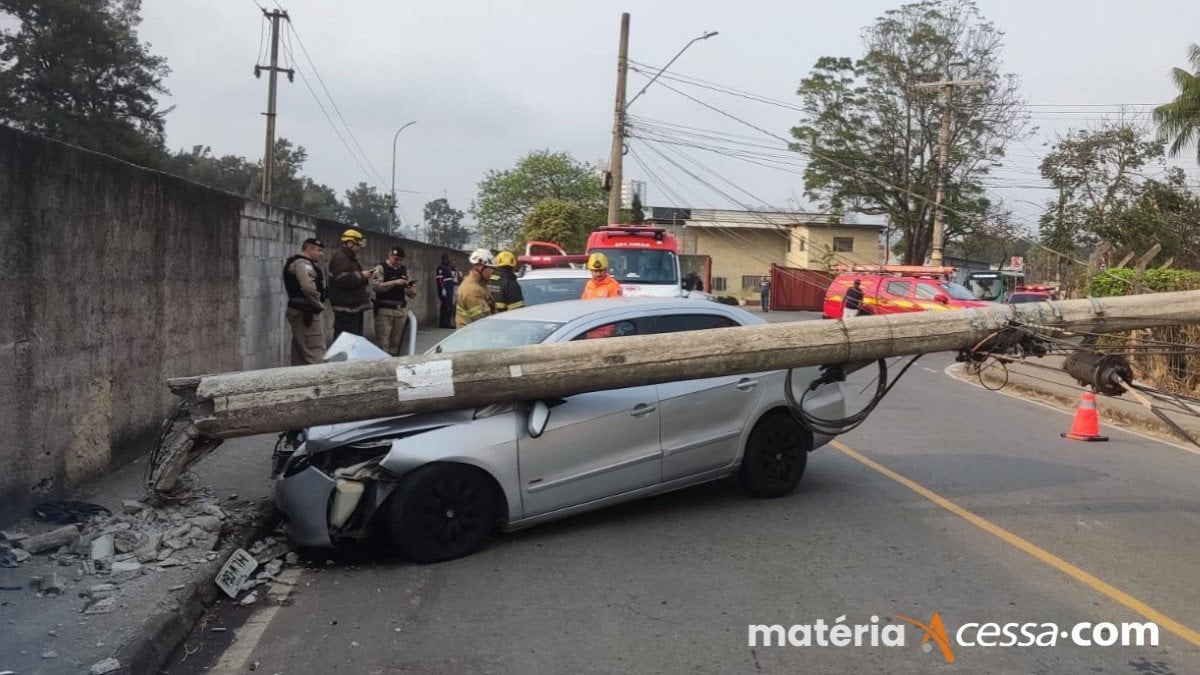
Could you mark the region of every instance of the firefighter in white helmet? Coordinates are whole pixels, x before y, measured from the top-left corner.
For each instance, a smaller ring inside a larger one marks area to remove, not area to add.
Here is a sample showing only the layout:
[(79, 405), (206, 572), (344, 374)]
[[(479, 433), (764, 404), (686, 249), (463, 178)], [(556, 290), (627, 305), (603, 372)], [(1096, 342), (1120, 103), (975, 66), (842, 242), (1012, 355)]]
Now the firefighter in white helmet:
[(457, 329), (496, 312), (487, 284), (496, 265), (493, 254), (487, 249), (479, 248), (469, 255), (470, 270), (458, 289), (455, 307), (455, 319)]

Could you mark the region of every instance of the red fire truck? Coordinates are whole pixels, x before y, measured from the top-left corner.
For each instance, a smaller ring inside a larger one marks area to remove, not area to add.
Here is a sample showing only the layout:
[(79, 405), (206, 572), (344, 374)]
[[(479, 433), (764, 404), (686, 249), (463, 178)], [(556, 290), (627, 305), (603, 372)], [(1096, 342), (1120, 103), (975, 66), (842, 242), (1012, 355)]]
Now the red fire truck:
[(566, 254), (558, 245), (547, 242), (527, 242), (526, 255), (519, 256), (519, 262), (536, 267), (560, 266), (585, 263), (589, 254), (600, 252), (607, 257), (610, 267), (609, 271), (622, 285), (626, 297), (679, 297), (687, 295), (681, 273), (679, 243), (677, 239), (664, 228), (651, 225), (608, 225), (590, 233), (585, 254)]

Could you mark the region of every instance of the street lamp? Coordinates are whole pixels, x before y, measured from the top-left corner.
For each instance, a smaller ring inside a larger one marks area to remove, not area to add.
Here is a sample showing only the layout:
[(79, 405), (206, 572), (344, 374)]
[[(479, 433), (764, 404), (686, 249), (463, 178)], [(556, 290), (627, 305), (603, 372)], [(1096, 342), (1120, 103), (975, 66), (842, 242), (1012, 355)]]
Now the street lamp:
[(711, 31), (695, 38), (688, 42), (652, 79), (631, 99), (624, 105), (625, 111), (635, 101), (695, 42), (710, 38), (719, 34), (717, 31)]
[(411, 121), (402, 126), (395, 132), (393, 140), (391, 187), (390, 195), (391, 199), (390, 208), (391, 213), (390, 218), (391, 222), (390, 224), (394, 234), (396, 222), (396, 200), (395, 177), (395, 165), (397, 140), (400, 132), (412, 125), (416, 124), (416, 121)]

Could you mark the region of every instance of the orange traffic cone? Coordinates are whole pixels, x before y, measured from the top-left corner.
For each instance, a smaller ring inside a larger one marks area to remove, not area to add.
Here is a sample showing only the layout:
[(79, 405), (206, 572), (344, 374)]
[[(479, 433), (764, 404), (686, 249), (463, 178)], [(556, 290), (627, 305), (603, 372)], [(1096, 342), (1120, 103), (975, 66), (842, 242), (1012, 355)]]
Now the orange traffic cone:
[(1096, 397), (1089, 385), (1081, 394), (1070, 432), (1061, 434), (1065, 438), (1078, 441), (1107, 441), (1108, 438), (1099, 434), (1099, 425), (1098, 412), (1096, 404)]

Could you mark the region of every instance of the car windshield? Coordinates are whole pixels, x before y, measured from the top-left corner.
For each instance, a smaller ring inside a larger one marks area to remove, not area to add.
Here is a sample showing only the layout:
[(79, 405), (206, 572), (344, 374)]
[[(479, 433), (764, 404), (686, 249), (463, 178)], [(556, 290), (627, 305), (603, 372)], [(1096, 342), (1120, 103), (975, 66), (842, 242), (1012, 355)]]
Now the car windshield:
[(950, 297), (957, 300), (978, 300), (978, 297), (965, 287), (959, 284), (951, 282), (944, 282), (942, 285)]
[(986, 278), (973, 277), (968, 279), (970, 290), (973, 294), (970, 298), (961, 298), (964, 299), (991, 299), (1000, 297), (1004, 290), (1004, 283), (1002, 278), (998, 277)]
[(444, 353), (523, 346), (541, 343), (563, 323), (559, 322), (526, 320), (515, 320), (494, 318), (477, 321), (459, 329), (454, 333), (439, 343), (427, 353)]
[(608, 259), (611, 273), (619, 282), (631, 284), (679, 284), (677, 259), (673, 252), (659, 249), (632, 249), (614, 248), (612, 249), (593, 249), (589, 252), (602, 252)]
[(588, 278), (583, 276), (578, 278), (540, 278), (520, 279), (519, 282), (526, 305), (536, 305), (551, 302), (580, 299)]

